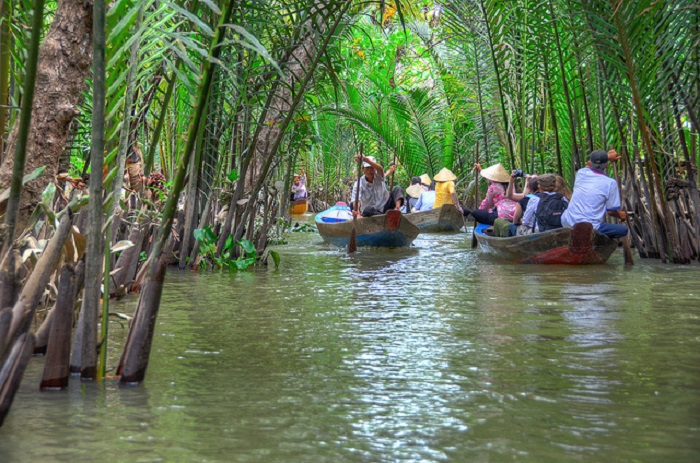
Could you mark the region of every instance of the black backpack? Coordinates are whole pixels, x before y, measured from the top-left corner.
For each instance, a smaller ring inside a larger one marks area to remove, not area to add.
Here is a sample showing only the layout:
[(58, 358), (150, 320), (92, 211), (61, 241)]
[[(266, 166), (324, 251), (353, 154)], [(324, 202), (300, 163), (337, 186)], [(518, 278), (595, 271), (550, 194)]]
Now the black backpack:
[(537, 195), (540, 198), (537, 209), (535, 213), (536, 223), (540, 232), (560, 228), (562, 227), (561, 217), (568, 205), (568, 203), (562, 194), (557, 193), (551, 194), (541, 193)]

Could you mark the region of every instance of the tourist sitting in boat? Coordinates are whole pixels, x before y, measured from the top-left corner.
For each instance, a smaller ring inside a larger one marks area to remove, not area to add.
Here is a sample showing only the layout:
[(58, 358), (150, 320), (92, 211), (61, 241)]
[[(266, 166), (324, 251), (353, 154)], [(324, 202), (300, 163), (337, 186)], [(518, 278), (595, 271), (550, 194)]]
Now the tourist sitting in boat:
[(432, 181), (428, 191), (422, 193), (419, 198), (412, 212), (417, 212), (431, 210), (434, 204), (436, 195), (435, 188), (436, 182)]
[(578, 223), (587, 222), (592, 224), (595, 230), (612, 238), (622, 238), (628, 234), (628, 228), (623, 225), (608, 223), (604, 221), (605, 214), (624, 220), (626, 219), (626, 212), (621, 210), (620, 197), (616, 181), (606, 175), (605, 171), (609, 162), (615, 162), (621, 157), (615, 150), (611, 150), (607, 153), (601, 150), (596, 150), (591, 153), (586, 167), (579, 170), (576, 175), (574, 190), (568, 207), (562, 216), (562, 224), (566, 227), (572, 227)]
[(556, 192), (561, 194), (565, 197), (570, 201), (572, 196), (571, 192), (568, 187), (564, 178), (558, 175), (556, 177), (556, 186), (555, 190)]
[(453, 204), (461, 212), (463, 212), (458, 200), (454, 181), (458, 177), (447, 168), (443, 168), (434, 178), (435, 184), (435, 198), (433, 206), (433, 209), (437, 209), (441, 208), (443, 204)]
[(416, 204), (422, 193), (426, 191), (421, 184), (420, 178), (416, 176), (411, 178), (411, 184), (406, 190), (406, 206), (402, 212), (409, 213), (414, 209)]
[[(387, 189), (385, 179), (385, 172), (381, 165), (378, 164), (373, 156), (365, 156), (358, 154), (356, 158), (356, 162), (362, 162), (364, 175), (358, 180), (360, 182), (359, 193), (359, 198), (356, 196), (358, 191), (357, 181), (353, 184), (351, 195), (351, 204), (354, 217), (360, 215), (366, 217), (383, 214), (392, 209), (400, 210), (404, 203), (403, 189), (397, 185), (390, 193)], [(386, 173), (390, 174), (391, 170)]]
[(516, 202), (506, 197), (506, 189), (510, 180), (510, 176), (500, 163), (499, 163), (483, 170), (479, 164), (475, 164), (475, 168), (480, 171), (480, 175), (489, 182), (487, 193), (478, 210), (474, 210), (464, 209), (464, 216), (471, 214), (479, 223), (493, 225), (496, 218), (501, 218), (512, 222), (516, 206)]
[[(535, 233), (555, 229), (562, 228), (562, 222), (561, 218), (568, 205), (568, 200), (563, 194), (556, 192), (556, 176), (551, 174), (546, 174), (538, 177), (538, 188), (539, 192), (531, 197), (528, 202), (522, 218), (522, 229), (529, 228)], [(522, 232), (520, 234), (530, 234)]]
[(432, 181), (430, 177), (426, 172), (419, 177), (420, 178), (421, 186), (423, 187), (424, 191), (430, 191), (431, 187)]
[(305, 186), (306, 178), (305, 172), (302, 167), (301, 174), (294, 174), (293, 180), (293, 184), (291, 188), (291, 193), (290, 200), (295, 201), (301, 199), (305, 199), (307, 196), (307, 191)]
[[(522, 220), (524, 212), (527, 208), (529, 200), (538, 192), (538, 176), (536, 175), (526, 176), (526, 184), (522, 193), (514, 193), (522, 197), (521, 199), (517, 200), (512, 223), (508, 223), (508, 236), (519, 236), (533, 233), (532, 232), (532, 228), (522, 224)], [(500, 221), (505, 219), (495, 219), (494, 226)], [(511, 174), (511, 178), (513, 178), (515, 174)]]

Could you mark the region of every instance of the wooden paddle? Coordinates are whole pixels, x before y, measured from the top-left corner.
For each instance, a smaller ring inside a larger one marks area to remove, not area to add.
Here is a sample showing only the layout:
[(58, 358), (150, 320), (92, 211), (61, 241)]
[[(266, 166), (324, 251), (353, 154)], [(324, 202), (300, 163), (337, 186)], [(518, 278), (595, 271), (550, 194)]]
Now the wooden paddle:
[[(358, 175), (356, 191), (354, 204), (352, 204), (352, 208), (359, 213), (359, 209), (360, 199), (359, 197), (360, 193), (360, 182), (362, 175), (362, 169), (363, 143), (360, 143), (360, 159), (358, 163)], [(350, 238), (348, 245), (348, 255), (357, 251), (356, 236), (356, 229), (357, 215), (353, 213), (353, 221)]]
[(394, 166), (394, 171), (392, 171), (389, 191), (392, 192), (394, 187), (394, 179), (395, 175), (396, 165), (397, 156), (396, 149), (394, 149), (394, 155), (392, 164), (390, 164)]
[[(624, 236), (621, 240), (623, 246), (624, 258), (625, 265), (630, 266), (634, 265), (634, 262), (630, 244), (629, 241), (629, 236)], [(622, 206), (622, 195), (621, 180), (620, 180), (616, 163), (613, 163), (613, 168), (614, 176), (618, 186), (618, 189)], [(621, 219), (618, 219), (618, 223), (622, 221)], [(629, 227), (629, 222), (627, 221), (628, 229)]]
[[(479, 172), (475, 166), (474, 171), (475, 178), (474, 181), (475, 209), (479, 207), (479, 191), (478, 186), (479, 176)], [(477, 247), (477, 240), (476, 235), (477, 221), (474, 217), (474, 226), (471, 245), (472, 249)], [(475, 163), (479, 164), (478, 163), (479, 149), (479, 143), (477, 142), (476, 146)]]

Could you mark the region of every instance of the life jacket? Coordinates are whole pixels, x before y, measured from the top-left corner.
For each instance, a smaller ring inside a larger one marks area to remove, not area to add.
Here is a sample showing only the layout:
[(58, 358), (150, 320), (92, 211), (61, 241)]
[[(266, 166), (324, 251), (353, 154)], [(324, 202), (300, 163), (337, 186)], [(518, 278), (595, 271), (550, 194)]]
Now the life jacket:
[(568, 202), (562, 194), (556, 193), (552, 194), (542, 193), (536, 194), (540, 198), (535, 215), (537, 228), (541, 232), (558, 228), (562, 228), (561, 216), (568, 206)]

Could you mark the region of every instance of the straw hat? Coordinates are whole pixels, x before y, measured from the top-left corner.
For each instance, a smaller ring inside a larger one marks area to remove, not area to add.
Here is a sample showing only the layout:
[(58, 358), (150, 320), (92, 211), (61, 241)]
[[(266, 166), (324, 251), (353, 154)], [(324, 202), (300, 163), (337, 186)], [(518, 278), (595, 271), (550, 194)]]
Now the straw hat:
[(431, 180), (430, 176), (426, 173), (425, 173), (420, 176), (420, 180), (423, 185), (429, 186), (431, 182)]
[(457, 179), (457, 178), (449, 169), (445, 168), (443, 168), (438, 174), (434, 176), (434, 180), (437, 182), (442, 182), (453, 181)]
[(415, 184), (406, 188), (406, 194), (413, 198), (419, 198), (421, 194), (425, 191), (423, 187), (419, 184)]
[(508, 183), (510, 180), (510, 176), (504, 168), (500, 162), (487, 168), (481, 170), (480, 174), (485, 179), (501, 183)]

